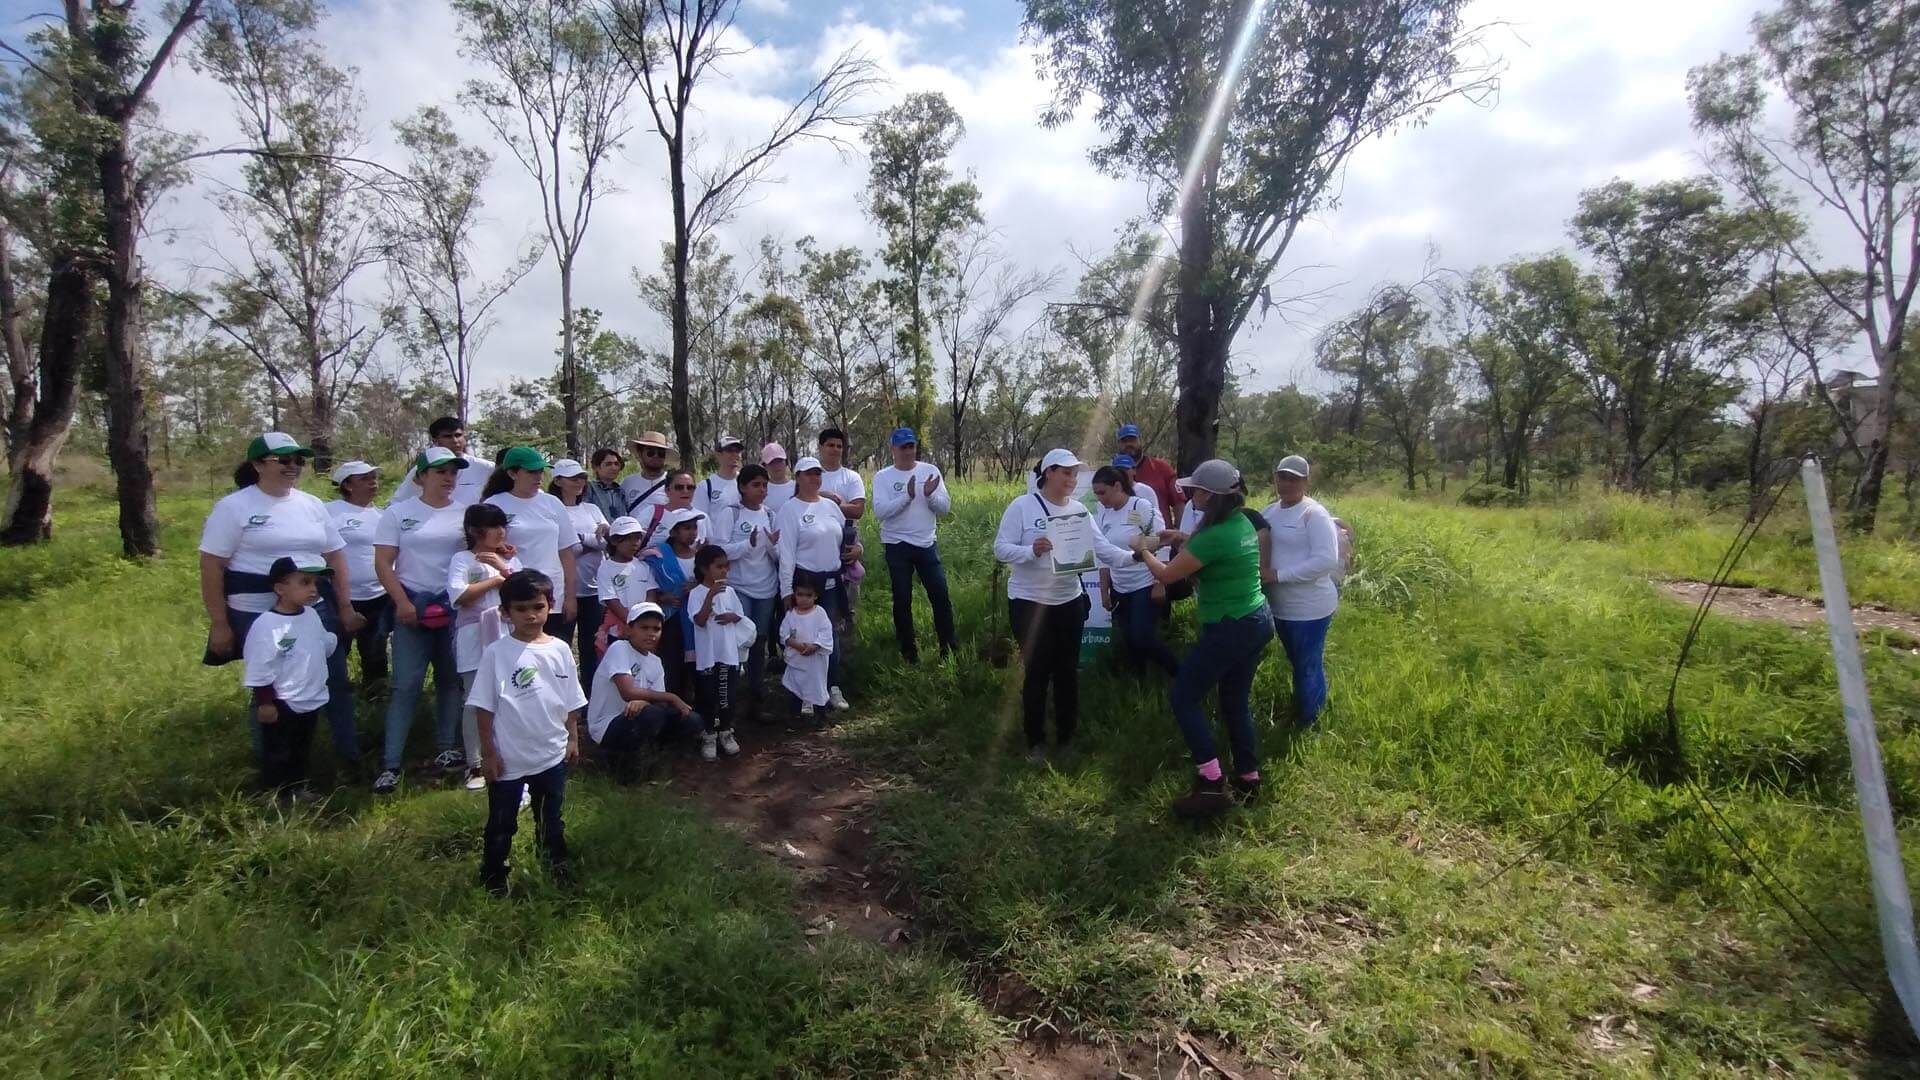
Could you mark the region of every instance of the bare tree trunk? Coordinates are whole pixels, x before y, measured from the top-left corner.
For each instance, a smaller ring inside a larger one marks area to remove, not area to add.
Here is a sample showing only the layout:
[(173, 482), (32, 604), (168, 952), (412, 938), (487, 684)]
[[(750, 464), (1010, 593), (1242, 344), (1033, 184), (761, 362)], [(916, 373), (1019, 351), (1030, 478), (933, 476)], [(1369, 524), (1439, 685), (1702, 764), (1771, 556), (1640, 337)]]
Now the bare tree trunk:
[(93, 308), (92, 281), (74, 260), (57, 264), (49, 277), (43, 319), (38, 392), (23, 439), (16, 445), (14, 467), (0, 530), (0, 545), (25, 545), (51, 539), (53, 476), (55, 462), (66, 440), (76, 408), (80, 365)]
[(151, 557), (161, 552), (152, 476), (141, 342), (143, 286), (138, 254), (139, 206), (126, 149), (128, 134), (123, 126), (120, 135), (100, 156), (104, 216), (108, 247), (105, 275), (108, 294), (105, 323), (106, 354), (107, 436), (109, 458), (115, 473), (123, 551), (129, 557)]
[(560, 260), (561, 297), (563, 310), (562, 331), (561, 393), (566, 442), (569, 455), (577, 460), (581, 457), (579, 429), (578, 372), (575, 333), (575, 313), (572, 301), (573, 260), (570, 255)]
[(24, 334), (24, 321), (19, 306), (11, 254), (11, 234), (4, 218), (0, 218), (0, 340), (4, 345), (7, 363), (10, 395), (6, 427), (9, 474), (16, 469), (15, 457), (24, 446), (34, 409), (35, 387), (34, 359), (27, 346)]
[(1177, 363), (1178, 396), (1175, 411), (1178, 469), (1185, 475), (1201, 462), (1214, 456), (1220, 403), (1224, 393), (1230, 337), (1216, 324), (1210, 290), (1216, 242), (1206, 214), (1214, 183), (1211, 176), (1181, 209), (1181, 247), (1175, 303), (1175, 332), (1179, 355)]
[(671, 374), (671, 409), (675, 437), (682, 468), (690, 468), (694, 460), (695, 446), (692, 432), (689, 365), (690, 353), (690, 314), (688, 296), (688, 273), (693, 254), (689, 249), (691, 237), (687, 217), (684, 147), (682, 140), (685, 120), (683, 116), (677, 121), (669, 147), (668, 177), (674, 225), (671, 312), (672, 355)]
[(1873, 436), (1870, 442), (1861, 478), (1852, 503), (1849, 523), (1852, 528), (1870, 534), (1875, 527), (1879, 505), (1891, 454), (1892, 434), (1895, 428), (1903, 379), (1904, 327), (1896, 323), (1890, 330), (1885, 344)]

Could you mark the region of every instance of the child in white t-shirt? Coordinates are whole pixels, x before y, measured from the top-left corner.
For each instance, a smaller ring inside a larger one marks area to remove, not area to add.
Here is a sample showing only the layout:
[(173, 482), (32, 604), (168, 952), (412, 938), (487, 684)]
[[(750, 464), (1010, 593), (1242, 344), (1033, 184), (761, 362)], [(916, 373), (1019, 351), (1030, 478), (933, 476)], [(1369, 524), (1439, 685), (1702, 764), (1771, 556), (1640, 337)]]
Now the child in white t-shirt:
[(543, 855), (555, 880), (564, 886), (572, 882), (562, 816), (567, 766), (579, 760), (578, 723), (587, 698), (581, 687), (574, 655), (565, 641), (545, 633), (546, 620), (553, 608), (554, 582), (545, 573), (522, 570), (508, 576), (498, 588), (500, 607), (512, 631), (486, 648), (468, 702), (477, 714), (484, 774), (488, 781), (488, 815), (483, 837), (482, 884), (492, 893), (504, 895), (510, 870), (509, 858), (522, 796), (530, 792), (537, 850)]
[(732, 756), (740, 752), (734, 732), (735, 696), (741, 680), (741, 664), (756, 635), (736, 593), (726, 584), (730, 563), (723, 548), (708, 544), (696, 553), (694, 571), (696, 585), (689, 591), (686, 609), (693, 621), (696, 681), (700, 712), (706, 719), (706, 731), (703, 737), (702, 758), (709, 761), (717, 760), (717, 752)]
[(605, 556), (600, 564), (597, 580), (598, 596), (605, 612), (602, 631), (595, 641), (603, 656), (628, 625), (632, 611), (647, 600), (649, 591), (654, 588), (652, 573), (639, 555), (645, 536), (645, 529), (637, 519), (625, 515), (610, 523)]
[(791, 594), (793, 605), (784, 617), (779, 634), (787, 664), (780, 683), (794, 696), (798, 715), (803, 722), (809, 722), (829, 703), (828, 664), (834, 643), (834, 631), (831, 617), (818, 605), (819, 593), (818, 583), (805, 571), (795, 573)]
[[(477, 503), (466, 507), (463, 521), (468, 549), (455, 554), (449, 564), (447, 594), (455, 608), (454, 634), (456, 667), (462, 681), (463, 699), (471, 693), (484, 650), (503, 634), (502, 612), (495, 593), (507, 575), (523, 569), (506, 537), (509, 522), (503, 509), (491, 503)], [(447, 733), (434, 764), (447, 773), (465, 772), (465, 788), (478, 792), (487, 786), (480, 765), (480, 745), (475, 710), (469, 705), (463, 709), (463, 749), (450, 746), (451, 733)]]
[(680, 738), (690, 738), (703, 730), (702, 718), (684, 699), (666, 690), (665, 671), (657, 652), (665, 621), (660, 606), (644, 601), (634, 607), (623, 637), (612, 640), (596, 669), (587, 712), (588, 735), (606, 751), (615, 782), (630, 783), (638, 776), (637, 764), (642, 750)]
[(254, 717), (261, 731), (261, 782), (266, 791), (283, 801), (308, 801), (314, 797), (308, 782), (308, 755), (318, 714), (329, 703), (328, 662), (337, 645), (337, 636), (326, 630), (312, 606), (318, 597), (317, 580), (329, 571), (322, 565), (301, 566), (293, 558), (281, 557), (268, 570), (275, 598), (272, 608), (252, 623), (243, 645), (243, 684), (253, 690)]

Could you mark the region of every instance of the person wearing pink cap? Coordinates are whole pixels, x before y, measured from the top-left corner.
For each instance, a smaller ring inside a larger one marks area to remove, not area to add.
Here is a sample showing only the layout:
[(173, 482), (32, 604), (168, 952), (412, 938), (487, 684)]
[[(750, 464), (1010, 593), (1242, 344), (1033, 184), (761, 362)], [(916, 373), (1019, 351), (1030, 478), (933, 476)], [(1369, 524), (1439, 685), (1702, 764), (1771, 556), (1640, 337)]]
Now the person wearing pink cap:
[(779, 443), (770, 441), (760, 451), (759, 460), (768, 472), (768, 485), (765, 507), (770, 514), (776, 514), (793, 496), (796, 489), (796, 482), (790, 471), (790, 461), (787, 450)]

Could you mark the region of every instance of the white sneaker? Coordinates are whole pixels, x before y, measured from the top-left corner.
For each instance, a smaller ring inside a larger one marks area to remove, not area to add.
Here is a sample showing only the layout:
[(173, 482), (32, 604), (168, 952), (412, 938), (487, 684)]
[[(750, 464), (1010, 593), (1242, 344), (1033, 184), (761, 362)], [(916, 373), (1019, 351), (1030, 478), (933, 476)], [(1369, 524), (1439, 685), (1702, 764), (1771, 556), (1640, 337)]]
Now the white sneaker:
[(716, 761), (718, 756), (717, 737), (715, 733), (710, 732), (702, 734), (701, 757), (704, 761), (711, 762)]
[(468, 769), (464, 784), (465, 790), (476, 791), (484, 790), (488, 784), (481, 769)]
[(523, 787), (520, 799), (519, 808), (523, 810), (529, 808), (531, 803), (531, 793), (530, 788)]
[(850, 705), (839, 687), (835, 686), (830, 688), (828, 706), (838, 711), (845, 711), (850, 709)]
[(810, 703), (803, 703), (798, 714), (804, 719), (811, 720), (816, 716), (816, 706)]
[(720, 751), (728, 756), (735, 756), (741, 751), (732, 729), (718, 733), (718, 746)]

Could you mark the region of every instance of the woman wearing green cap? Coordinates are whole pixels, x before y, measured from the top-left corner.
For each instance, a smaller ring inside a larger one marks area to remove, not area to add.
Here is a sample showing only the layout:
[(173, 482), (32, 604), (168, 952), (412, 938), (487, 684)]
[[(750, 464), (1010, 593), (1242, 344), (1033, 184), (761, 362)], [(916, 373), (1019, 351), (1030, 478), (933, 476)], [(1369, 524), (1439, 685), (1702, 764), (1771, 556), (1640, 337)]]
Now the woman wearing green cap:
[(571, 518), (559, 499), (540, 488), (550, 463), (538, 449), (517, 445), (504, 454), (483, 492), (483, 500), (500, 507), (508, 516), (508, 538), (524, 569), (541, 571), (560, 589), (560, 608), (549, 617), (545, 633), (569, 641), (576, 616), (578, 582), (575, 555), (579, 548)]
[[(245, 461), (234, 474), (239, 488), (216, 503), (206, 519), (199, 548), (201, 595), (211, 625), (204, 661), (213, 666), (239, 659), (239, 649), (254, 621), (273, 607), (275, 596), (268, 575), (276, 559), (290, 556), (303, 565), (327, 565), (332, 579), (314, 606), (327, 630), (337, 635), (357, 633), (365, 621), (353, 610), (351, 581), (342, 538), (323, 502), (296, 487), (312, 452), (284, 433), (266, 432), (252, 440)], [(344, 650), (336, 650), (329, 660), (329, 724), (337, 755), (349, 765), (359, 756), (353, 696)], [(254, 745), (261, 746), (257, 726)]]
[(421, 492), (418, 497), (393, 502), (385, 511), (375, 534), (375, 567), (395, 607), (391, 651), (391, 691), (385, 725), (382, 770), (372, 785), (375, 795), (392, 794), (398, 787), (405, 748), (418, 700), (431, 666), (435, 685), (435, 736), (440, 755), (435, 763), (446, 769), (465, 764), (464, 754), (456, 747), (462, 708), (462, 683), (457, 668), (453, 607), (446, 590), (453, 556), (466, 548), (465, 506), (455, 499), (456, 480), (468, 461), (447, 448), (433, 445), (416, 457), (413, 472)]
[(1220, 718), (1228, 730), (1233, 756), (1232, 788), (1244, 797), (1255, 797), (1261, 781), (1250, 704), (1251, 685), (1265, 649), (1276, 633), (1261, 585), (1260, 542), (1244, 511), (1244, 497), (1239, 470), (1226, 460), (1214, 459), (1201, 463), (1191, 476), (1177, 481), (1200, 512), (1192, 537), (1170, 562), (1162, 562), (1153, 551), (1161, 540), (1143, 535), (1134, 540), (1134, 549), (1157, 581), (1166, 585), (1193, 578), (1201, 635), (1181, 663), (1168, 697), (1197, 771), (1192, 792), (1173, 803), (1177, 815), (1193, 818), (1218, 816), (1232, 805), (1204, 701), (1217, 686)]

